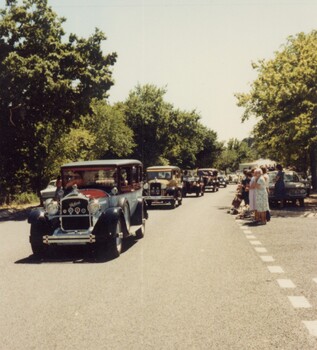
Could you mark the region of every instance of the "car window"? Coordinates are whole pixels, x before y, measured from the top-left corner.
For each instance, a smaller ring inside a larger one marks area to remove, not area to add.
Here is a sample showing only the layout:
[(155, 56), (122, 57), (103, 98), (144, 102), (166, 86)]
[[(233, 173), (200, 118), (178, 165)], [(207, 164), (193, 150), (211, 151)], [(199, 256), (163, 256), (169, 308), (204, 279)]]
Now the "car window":
[(148, 171), (147, 174), (147, 178), (148, 180), (152, 180), (156, 178), (159, 179), (166, 179), (170, 180), (172, 177), (172, 172), (170, 171)]

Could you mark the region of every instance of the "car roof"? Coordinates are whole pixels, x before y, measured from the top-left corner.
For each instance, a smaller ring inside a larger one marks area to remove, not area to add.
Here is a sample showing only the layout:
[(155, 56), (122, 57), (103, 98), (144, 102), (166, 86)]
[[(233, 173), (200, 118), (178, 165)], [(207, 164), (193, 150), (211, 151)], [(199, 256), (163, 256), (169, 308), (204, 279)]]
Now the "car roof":
[(180, 168), (176, 166), (168, 165), (164, 166), (151, 166), (146, 169), (147, 170), (180, 170)]
[(218, 171), (218, 169), (214, 168), (200, 168), (197, 170), (202, 170), (202, 171), (206, 170), (211, 171)]
[(101, 160), (83, 161), (75, 162), (64, 164), (60, 167), (63, 168), (75, 167), (79, 167), (104, 166), (114, 166), (119, 167), (117, 166), (134, 165), (142, 165), (142, 164), (139, 160), (131, 159), (115, 159), (111, 160)]

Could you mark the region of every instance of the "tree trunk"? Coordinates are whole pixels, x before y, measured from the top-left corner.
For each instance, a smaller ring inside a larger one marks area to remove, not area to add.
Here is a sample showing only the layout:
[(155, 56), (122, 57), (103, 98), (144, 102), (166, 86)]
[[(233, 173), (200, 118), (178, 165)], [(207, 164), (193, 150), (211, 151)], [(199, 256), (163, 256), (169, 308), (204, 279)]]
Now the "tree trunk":
[(312, 181), (312, 185), (314, 190), (317, 190), (317, 145), (315, 144), (313, 144), (310, 149), (310, 161), (311, 169)]

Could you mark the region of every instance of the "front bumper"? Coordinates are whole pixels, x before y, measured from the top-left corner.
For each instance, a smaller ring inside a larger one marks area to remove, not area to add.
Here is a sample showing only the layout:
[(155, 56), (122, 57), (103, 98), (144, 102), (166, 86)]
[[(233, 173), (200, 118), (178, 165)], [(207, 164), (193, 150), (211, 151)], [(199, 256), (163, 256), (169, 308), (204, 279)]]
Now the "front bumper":
[(61, 230), (62, 229), (58, 229), (54, 231), (53, 235), (44, 235), (43, 238), (43, 244), (50, 245), (50, 244), (65, 245), (80, 245), (91, 244), (96, 242), (96, 235), (92, 234), (91, 230), (66, 232)]
[(143, 197), (145, 201), (158, 202), (168, 201), (175, 200), (175, 197), (171, 195), (172, 196), (145, 196)]

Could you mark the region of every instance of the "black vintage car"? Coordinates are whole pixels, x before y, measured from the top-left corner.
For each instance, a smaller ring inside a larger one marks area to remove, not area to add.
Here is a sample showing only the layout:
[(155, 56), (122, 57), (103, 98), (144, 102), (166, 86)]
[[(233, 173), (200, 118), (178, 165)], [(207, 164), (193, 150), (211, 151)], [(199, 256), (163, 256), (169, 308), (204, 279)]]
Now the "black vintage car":
[(201, 168), (197, 171), (198, 177), (199, 175), (202, 179), (204, 183), (204, 185), (205, 191), (210, 190), (214, 192), (218, 191), (219, 189), (218, 170), (213, 168)]
[(43, 256), (50, 245), (87, 245), (94, 248), (98, 254), (106, 252), (115, 257), (119, 256), (123, 248), (124, 238), (133, 235), (140, 239), (144, 236), (147, 213), (142, 195), (143, 185), (142, 163), (136, 160), (97, 160), (95, 161), (77, 162), (66, 164), (61, 167), (61, 187), (57, 189), (57, 200), (51, 199), (46, 200), (43, 207), (37, 208), (31, 212), (28, 221), (31, 225), (30, 236), (30, 242), (34, 255)]
[(219, 187), (223, 187), (226, 188), (227, 186), (227, 181), (225, 177), (223, 176), (218, 176), (219, 186)]
[(183, 180), (183, 197), (185, 197), (189, 194), (194, 194), (198, 197), (204, 195), (205, 188), (204, 183), (202, 177), (197, 175), (197, 174), (198, 173), (193, 170), (186, 170), (184, 171)]

